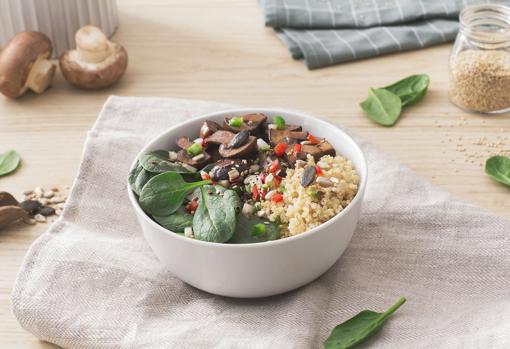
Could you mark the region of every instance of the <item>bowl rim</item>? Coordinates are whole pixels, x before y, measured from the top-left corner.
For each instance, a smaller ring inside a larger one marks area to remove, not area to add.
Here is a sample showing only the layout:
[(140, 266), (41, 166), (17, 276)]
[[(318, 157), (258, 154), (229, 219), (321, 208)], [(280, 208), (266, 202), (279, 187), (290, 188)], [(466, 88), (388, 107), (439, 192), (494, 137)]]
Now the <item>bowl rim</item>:
[(309, 237), (316, 234), (321, 230), (326, 227), (333, 224), (347, 214), (357, 202), (363, 199), (364, 194), (368, 178), (368, 167), (366, 158), (360, 146), (355, 142), (351, 136), (337, 126), (329, 122), (302, 112), (298, 112), (291, 110), (276, 108), (234, 108), (230, 109), (224, 109), (219, 111), (201, 114), (179, 123), (163, 131), (146, 144), (137, 154), (133, 160), (129, 169), (130, 171), (134, 166), (138, 158), (148, 150), (158, 141), (166, 135), (170, 134), (185, 124), (192, 123), (209, 118), (214, 118), (222, 115), (229, 114), (263, 113), (272, 114), (290, 114), (304, 119), (308, 119), (331, 126), (337, 132), (343, 135), (353, 149), (357, 152), (360, 157), (362, 166), (362, 171), (357, 168), (358, 175), (360, 176), (360, 183), (356, 195), (346, 208), (327, 221), (318, 226), (299, 234), (292, 236), (280, 239), (256, 243), (231, 244), (211, 242), (193, 239), (181, 235), (164, 228), (152, 219), (143, 210), (140, 206), (131, 188), (126, 175), (126, 181), (129, 199), (136, 213), (156, 229), (164, 234), (176, 239), (181, 239), (185, 243), (195, 244), (204, 247), (232, 249), (255, 248), (263, 248), (291, 243), (295, 241)]

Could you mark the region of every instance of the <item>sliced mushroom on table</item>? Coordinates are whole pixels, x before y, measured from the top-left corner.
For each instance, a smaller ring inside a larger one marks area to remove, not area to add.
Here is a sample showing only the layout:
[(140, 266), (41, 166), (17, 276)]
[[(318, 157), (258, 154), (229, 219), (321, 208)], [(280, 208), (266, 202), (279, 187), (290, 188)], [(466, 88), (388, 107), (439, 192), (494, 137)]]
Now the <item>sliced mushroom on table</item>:
[(231, 122), (232, 117), (225, 117), (223, 127), (225, 129), (236, 133), (245, 130), (252, 132), (256, 130), (264, 124), (267, 120), (267, 116), (263, 114), (248, 114), (242, 116), (242, 124), (238, 127), (234, 127), (230, 125), (230, 120)]
[(39, 32), (20, 32), (13, 37), (4, 47), (0, 56), (0, 92), (6, 96), (11, 98), (15, 98), (21, 96), (29, 89), (39, 94), (43, 93), (51, 84), (56, 71), (56, 65), (49, 60), (52, 50), (51, 42), (47, 36)]

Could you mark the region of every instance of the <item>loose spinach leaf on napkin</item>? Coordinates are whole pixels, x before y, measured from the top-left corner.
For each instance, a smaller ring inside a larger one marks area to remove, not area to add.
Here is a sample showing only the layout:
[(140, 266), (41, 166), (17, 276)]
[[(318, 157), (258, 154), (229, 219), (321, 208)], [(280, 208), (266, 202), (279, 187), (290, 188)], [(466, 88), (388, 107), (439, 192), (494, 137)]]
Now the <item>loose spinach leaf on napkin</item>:
[(209, 180), (194, 182), (185, 182), (180, 174), (173, 172), (165, 172), (150, 179), (145, 185), (141, 191), (139, 201), (140, 205), (144, 210), (152, 215), (161, 216), (166, 216), (171, 214), (176, 211), (182, 204), (187, 194), (196, 188), (212, 182)]
[(352, 348), (359, 344), (377, 332), (383, 325), (390, 315), (394, 313), (406, 300), (403, 296), (397, 302), (384, 313), (379, 313), (365, 309), (350, 319), (336, 326), (324, 343), (324, 349), (347, 349)]
[(402, 107), (411, 105), (417, 102), (424, 97), (427, 91), (429, 85), (430, 79), (427, 74), (420, 74), (418, 75), (412, 75), (383, 88), (384, 89), (393, 93), (399, 97), (401, 101)]
[(486, 161), (485, 170), (488, 175), (493, 179), (505, 185), (510, 186), (510, 158), (502, 156), (493, 156)]
[(199, 205), (195, 213), (193, 220), (193, 232), (196, 239), (205, 241), (221, 243), (229, 240), (233, 235), (236, 228), (236, 206), (239, 198), (235, 192), (218, 185), (208, 185), (200, 188), (201, 194), (200, 193)]
[(18, 153), (14, 150), (11, 150), (5, 153), (1, 154), (0, 155), (0, 176), (6, 175), (16, 170), (18, 167), (20, 163), (21, 159)]
[(392, 126), (398, 119), (400, 115), (402, 106), (400, 98), (394, 93), (384, 89), (376, 89), (370, 88), (368, 98), (360, 104), (363, 109), (371, 120), (385, 126)]

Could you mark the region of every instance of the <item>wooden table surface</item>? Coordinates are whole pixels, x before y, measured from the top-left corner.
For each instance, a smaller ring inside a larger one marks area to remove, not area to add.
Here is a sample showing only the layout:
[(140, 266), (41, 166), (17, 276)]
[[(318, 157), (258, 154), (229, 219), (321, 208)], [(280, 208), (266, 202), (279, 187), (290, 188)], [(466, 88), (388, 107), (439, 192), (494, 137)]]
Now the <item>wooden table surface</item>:
[[(112, 88), (96, 92), (86, 92), (70, 87), (58, 72), (53, 88), (39, 96), (29, 94), (15, 101), (0, 97), (0, 152), (15, 148), (23, 158), (22, 167), (12, 175), (0, 178), (0, 189), (14, 193), (19, 197), (24, 190), (40, 186), (71, 185), (76, 175), (87, 130), (91, 127), (108, 95), (174, 97), (213, 100), (254, 107), (286, 107), (306, 111), (323, 118), (339, 122), (377, 145), (407, 165), (422, 177), (458, 197), (498, 214), (510, 216), (510, 190), (487, 179), (481, 163), (493, 149), (488, 145), (473, 144), (485, 136), (488, 143), (499, 141), (509, 149), (510, 118), (504, 116), (490, 117), (464, 113), (449, 102), (447, 95), (447, 61), (451, 45), (446, 45), (339, 65), (309, 72), (301, 61), (293, 61), (272, 30), (264, 27), (263, 18), (255, 0), (200, 0), (150, 1), (119, 0), (120, 27), (113, 38), (125, 46), (129, 54), (129, 65), (127, 73), (121, 82)], [(11, 312), (9, 297), (17, 271), (30, 244), (49, 227), (45, 224), (30, 226), (20, 224), (0, 231), (0, 348), (55, 348), (50, 344), (39, 341), (20, 327)], [(357, 104), (366, 97), (368, 87), (382, 86), (408, 75), (427, 72), (432, 78), (429, 93), (421, 103), (406, 110), (398, 124), (391, 128), (380, 127), (367, 120)]]

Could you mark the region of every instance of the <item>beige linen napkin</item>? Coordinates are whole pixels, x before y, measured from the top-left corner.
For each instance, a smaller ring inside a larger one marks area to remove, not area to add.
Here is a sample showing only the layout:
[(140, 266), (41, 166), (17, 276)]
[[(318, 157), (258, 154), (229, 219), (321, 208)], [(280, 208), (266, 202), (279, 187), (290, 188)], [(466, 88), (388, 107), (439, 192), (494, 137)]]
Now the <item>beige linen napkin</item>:
[(21, 269), (12, 294), (13, 311), (22, 326), (39, 338), (69, 348), (319, 348), (333, 327), (363, 309), (385, 310), (403, 294), (409, 300), (393, 317), (377, 337), (366, 344), (364, 348), (510, 348), (510, 221), (458, 201), (419, 178), (401, 164), (366, 142), (360, 142), (369, 161), (369, 180), (366, 198), (358, 228), (348, 249), (331, 270), (314, 282), (298, 290), (280, 296), (253, 300), (229, 299), (205, 293), (187, 285), (163, 269), (144, 239), (129, 203), (126, 191), (126, 177), (132, 160), (143, 145), (168, 127), (202, 113), (224, 109), (228, 106), (215, 103), (169, 99), (112, 97), (108, 101), (88, 137), (81, 167), (63, 216), (31, 246)]

